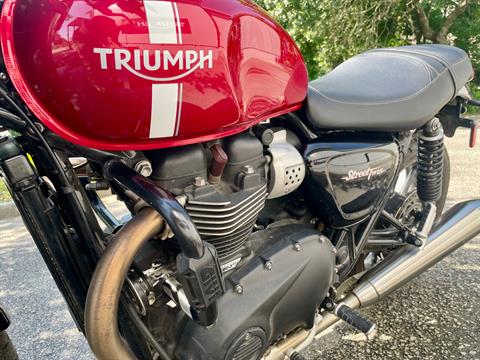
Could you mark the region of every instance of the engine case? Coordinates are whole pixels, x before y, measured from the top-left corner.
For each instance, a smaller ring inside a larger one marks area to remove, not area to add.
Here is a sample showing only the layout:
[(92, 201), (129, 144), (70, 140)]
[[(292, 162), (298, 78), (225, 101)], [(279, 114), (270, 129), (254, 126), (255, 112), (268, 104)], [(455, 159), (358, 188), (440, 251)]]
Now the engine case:
[(334, 260), (333, 247), (329, 240), (310, 227), (303, 225), (288, 225), (269, 228), (265, 230), (255, 232), (249, 239), (250, 246), (256, 255), (243, 266), (226, 279), (226, 292), (218, 302), (218, 319), (212, 327), (203, 327), (186, 318), (178, 330), (176, 358), (184, 360), (256, 360), (262, 356), (268, 345), (283, 335), (299, 327), (312, 328), (315, 314), (326, 295), (334, 279)]
[(356, 223), (373, 212), (390, 186), (395, 177), (399, 162), (399, 150), (397, 145), (391, 137), (375, 136), (363, 139), (343, 134), (341, 136), (337, 135), (323, 136), (321, 141), (309, 144), (304, 151), (304, 155), (308, 169), (305, 182), (308, 188), (310, 201), (317, 214), (330, 226), (337, 227), (347, 226)]

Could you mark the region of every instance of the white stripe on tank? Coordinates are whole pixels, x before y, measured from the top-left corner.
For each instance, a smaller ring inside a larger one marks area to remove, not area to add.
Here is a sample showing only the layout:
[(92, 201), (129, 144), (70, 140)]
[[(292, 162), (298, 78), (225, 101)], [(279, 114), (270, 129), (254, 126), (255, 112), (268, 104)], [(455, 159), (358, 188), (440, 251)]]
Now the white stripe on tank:
[(179, 84), (154, 84), (152, 87), (152, 106), (150, 132), (149, 137), (152, 138), (157, 138), (170, 137), (175, 134), (177, 118), (177, 109), (179, 106), (178, 102)]
[[(179, 130), (182, 106), (182, 97), (183, 85), (180, 83), (172, 83), (168, 84), (152, 84), (152, 103), (149, 138), (162, 138), (176, 136)], [(150, 44), (182, 44), (181, 24), (178, 9), (176, 2), (162, 1), (144, 0), (144, 4), (149, 33)]]

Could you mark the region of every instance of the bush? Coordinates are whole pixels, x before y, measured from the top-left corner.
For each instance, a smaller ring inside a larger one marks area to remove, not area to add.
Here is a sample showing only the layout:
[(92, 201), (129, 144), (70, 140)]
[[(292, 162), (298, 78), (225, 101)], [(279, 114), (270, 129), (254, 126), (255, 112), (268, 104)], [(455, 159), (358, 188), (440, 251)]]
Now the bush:
[(373, 0), (256, 0), (258, 4), (268, 11), (290, 34), (298, 44), (304, 56), (309, 72), (310, 78), (314, 78), (330, 70), (348, 58), (358, 53), (371, 48), (419, 43), (445, 43), (458, 46), (466, 50), (470, 55), (475, 68), (480, 74), (480, 2), (476, 0), (389, 0), (382, 1)]
[(10, 199), (10, 195), (3, 180), (0, 177), (0, 202), (9, 200)]

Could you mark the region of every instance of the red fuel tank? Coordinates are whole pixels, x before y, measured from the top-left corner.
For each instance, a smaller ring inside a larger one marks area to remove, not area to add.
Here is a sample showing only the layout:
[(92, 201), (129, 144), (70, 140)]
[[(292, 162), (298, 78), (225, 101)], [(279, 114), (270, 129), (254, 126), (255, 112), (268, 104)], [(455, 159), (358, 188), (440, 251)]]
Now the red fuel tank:
[(306, 95), (308, 81), (306, 68), (299, 50), (287, 33), (264, 12), (251, 2), (243, 0), (183, 0), (175, 1), (139, 0), (4, 0), (1, 19), (1, 44), (7, 70), (17, 90), (32, 112), (50, 129), (71, 142), (90, 147), (108, 150), (129, 150), (168, 147), (210, 140), (243, 131), (261, 120), (299, 108)]

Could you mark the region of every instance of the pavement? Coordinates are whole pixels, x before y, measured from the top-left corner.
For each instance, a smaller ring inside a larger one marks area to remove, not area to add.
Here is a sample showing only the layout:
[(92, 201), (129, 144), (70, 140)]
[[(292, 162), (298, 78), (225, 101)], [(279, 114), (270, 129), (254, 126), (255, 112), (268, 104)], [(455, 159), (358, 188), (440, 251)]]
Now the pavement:
[[(379, 359), (480, 359), (480, 238), (479, 236), (415, 280), (377, 304), (361, 311), (377, 324), (378, 334), (374, 340), (366, 341), (363, 337), (344, 325), (340, 325), (313, 343), (303, 354), (308, 359), (350, 359), (354, 358)], [(13, 322), (9, 332), (18, 350), (21, 360), (41, 360), (45, 359), (64, 360), (87, 360), (94, 359), (83, 336), (78, 332), (65, 304), (20, 218), (0, 219), (0, 302), (9, 310)], [(461, 200), (480, 196), (480, 149), (468, 149), (468, 132), (459, 130), (458, 135), (447, 142), (452, 164), (452, 177), (447, 207)]]

